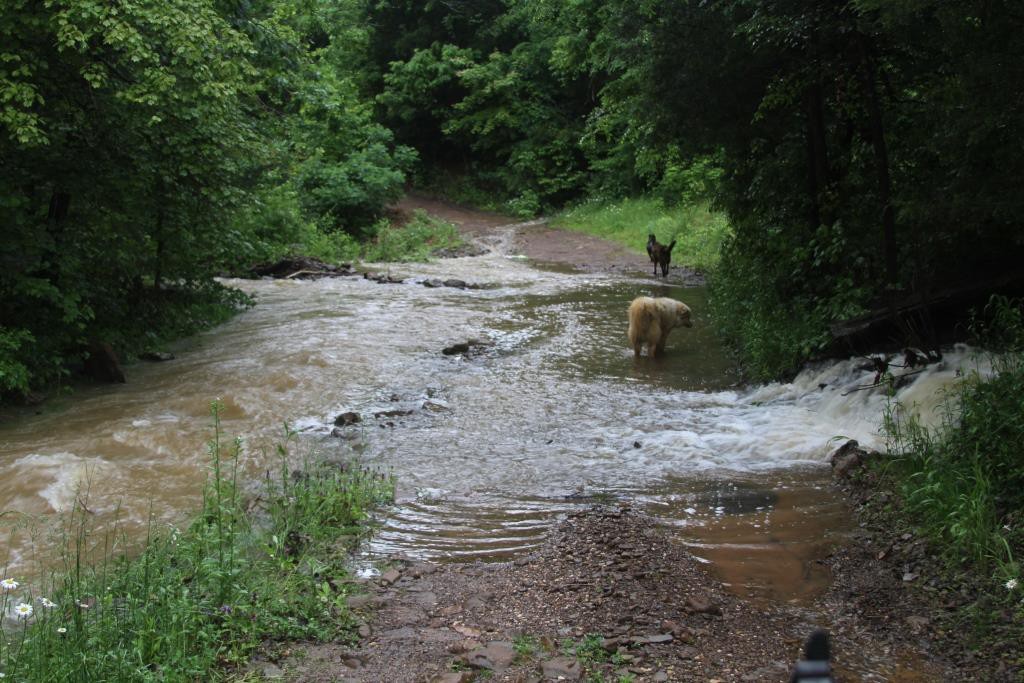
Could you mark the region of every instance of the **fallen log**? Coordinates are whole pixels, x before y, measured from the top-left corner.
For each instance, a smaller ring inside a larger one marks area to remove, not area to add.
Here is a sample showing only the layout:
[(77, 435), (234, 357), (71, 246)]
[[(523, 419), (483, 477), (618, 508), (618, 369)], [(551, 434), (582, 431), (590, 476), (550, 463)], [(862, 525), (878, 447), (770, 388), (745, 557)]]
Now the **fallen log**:
[(890, 306), (880, 306), (860, 316), (836, 322), (829, 326), (833, 342), (830, 350), (837, 352), (859, 351), (865, 349), (900, 348), (908, 345), (924, 347), (961, 340), (965, 333), (973, 311), (981, 311), (994, 293), (1018, 297), (1024, 290), (1024, 273), (1015, 273), (983, 281), (954, 286), (932, 293), (915, 292), (901, 296)]

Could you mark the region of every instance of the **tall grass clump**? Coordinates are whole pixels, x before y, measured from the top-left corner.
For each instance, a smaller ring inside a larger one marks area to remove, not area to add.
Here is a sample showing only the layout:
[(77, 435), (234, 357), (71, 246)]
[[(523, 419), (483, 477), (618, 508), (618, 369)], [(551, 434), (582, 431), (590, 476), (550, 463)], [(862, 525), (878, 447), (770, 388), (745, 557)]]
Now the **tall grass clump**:
[(373, 262), (400, 262), (427, 261), (433, 253), (440, 249), (456, 247), (464, 242), (453, 224), (430, 216), (422, 210), (416, 210), (408, 223), (398, 227), (385, 220), (378, 224), (374, 238), (363, 245), (361, 256), (363, 260)]
[(553, 225), (586, 233), (621, 243), (639, 253), (644, 253), (649, 234), (655, 234), (659, 242), (667, 244), (676, 238), (677, 242), (672, 254), (672, 262), (704, 272), (712, 270), (718, 262), (720, 249), (729, 231), (729, 224), (724, 214), (711, 209), (707, 201), (669, 206), (656, 198), (642, 197), (610, 202), (598, 200), (586, 202), (556, 215), (552, 221)]
[(351, 586), (345, 564), (353, 540), (361, 536), (369, 509), (393, 496), (393, 480), (360, 468), (320, 463), (308, 458), (293, 472), (286, 446), (279, 447), (280, 469), (267, 477), (259, 497), (241, 496), (237, 477), (241, 442), (223, 443), (219, 423), (220, 403), (213, 403), (214, 435), (209, 445), (210, 471), (200, 513), (185, 529), (161, 528), (153, 522), (143, 546), (132, 553), (123, 535), (107, 533), (96, 537), (84, 508), (77, 507), (65, 527), (67, 549), (61, 568), (32, 585), (6, 575), (1, 586), (4, 611), (15, 610), (0, 628), (0, 671), (10, 681), (203, 681), (224, 679), (239, 673), (257, 650), (264, 652), (285, 641), (345, 638), (355, 626), (344, 600)]
[(886, 417), (885, 427), (890, 453), (897, 457), (893, 470), (901, 483), (904, 502), (913, 520), (941, 547), (950, 564), (992, 577), (988, 586), (1006, 599), (1021, 600), (1019, 553), (1024, 543), (1024, 336), (1024, 318), (1020, 302), (994, 297), (975, 326), (980, 341), (991, 355), (992, 374), (983, 377), (976, 371), (967, 372), (946, 399), (944, 420), (939, 428), (930, 430), (895, 407)]

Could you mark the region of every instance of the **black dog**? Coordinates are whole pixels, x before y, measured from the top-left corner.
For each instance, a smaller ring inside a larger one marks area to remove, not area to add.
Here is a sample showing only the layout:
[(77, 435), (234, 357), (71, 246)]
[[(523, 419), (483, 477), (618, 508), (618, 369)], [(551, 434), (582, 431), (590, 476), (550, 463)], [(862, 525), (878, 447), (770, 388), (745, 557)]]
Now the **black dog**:
[(649, 238), (647, 244), (647, 251), (651, 260), (654, 264), (654, 274), (656, 277), (659, 265), (662, 271), (663, 277), (667, 277), (672, 250), (677, 242), (674, 238), (669, 245), (665, 245), (658, 243), (654, 235), (649, 233)]

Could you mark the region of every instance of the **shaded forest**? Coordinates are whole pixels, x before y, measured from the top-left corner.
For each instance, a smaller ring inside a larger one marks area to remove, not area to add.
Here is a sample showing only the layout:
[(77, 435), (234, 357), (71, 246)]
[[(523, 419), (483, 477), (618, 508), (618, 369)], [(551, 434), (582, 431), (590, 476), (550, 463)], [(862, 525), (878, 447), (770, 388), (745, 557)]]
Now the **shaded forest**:
[[(129, 355), (222, 319), (245, 301), (213, 279), (276, 255), (327, 245), (338, 254), (381, 231), (383, 210), (411, 184), (520, 215), (535, 215), (588, 200), (654, 195), (667, 205), (709, 200), (728, 215), (732, 228), (712, 280), (715, 322), (756, 378), (787, 373), (832, 344), (831, 324), (970, 283), (1011, 284), (1021, 269), (1024, 106), (1024, 10), (1009, 0), (882, 2), (591, 0), (446, 0), (176, 0), (127, 4), (77, 0), (54, 4), (11, 0), (0, 13), (0, 390), (13, 397), (62, 380), (101, 342)], [(899, 329), (899, 343), (930, 344), (929, 323)]]

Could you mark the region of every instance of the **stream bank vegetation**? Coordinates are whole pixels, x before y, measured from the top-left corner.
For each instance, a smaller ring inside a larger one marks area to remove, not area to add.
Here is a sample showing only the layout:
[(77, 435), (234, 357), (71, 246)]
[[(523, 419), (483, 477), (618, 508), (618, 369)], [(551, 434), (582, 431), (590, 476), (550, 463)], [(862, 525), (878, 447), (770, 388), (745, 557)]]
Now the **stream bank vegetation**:
[(307, 455), (297, 463), (285, 445), (278, 448), (279, 470), (268, 475), (258, 496), (243, 495), (238, 477), (241, 442), (224, 443), (219, 424), (220, 404), (213, 403), (214, 435), (209, 445), (210, 471), (200, 512), (183, 530), (153, 523), (140, 549), (118, 530), (96, 531), (84, 506), (77, 505), (63, 527), (63, 565), (35, 582), (5, 575), (0, 600), (8, 620), (0, 622), (0, 671), (11, 681), (180, 681), (215, 680), (243, 676), (255, 654), (273, 659), (284, 642), (355, 639), (356, 623), (344, 599), (355, 588), (349, 569), (350, 552), (365, 533), (368, 512), (393, 497), (393, 479), (352, 464), (326, 463)]
[(1010, 652), (1019, 666), (1024, 666), (1024, 656), (1018, 648), (1024, 637), (1024, 574), (1021, 562), (1024, 551), (1024, 464), (1020, 445), (1024, 443), (1024, 303), (994, 296), (974, 327), (978, 342), (986, 348), (992, 367), (991, 375), (968, 369), (945, 397), (942, 424), (928, 429), (910, 412), (894, 405), (885, 418), (888, 458), (876, 461), (873, 469), (879, 480), (874, 486), (898, 492), (895, 505), (887, 500), (873, 511), (901, 526), (909, 525), (916, 535), (927, 539), (946, 569), (945, 585), (963, 593), (958, 597), (953, 632), (965, 634), (980, 658), (988, 652)]

